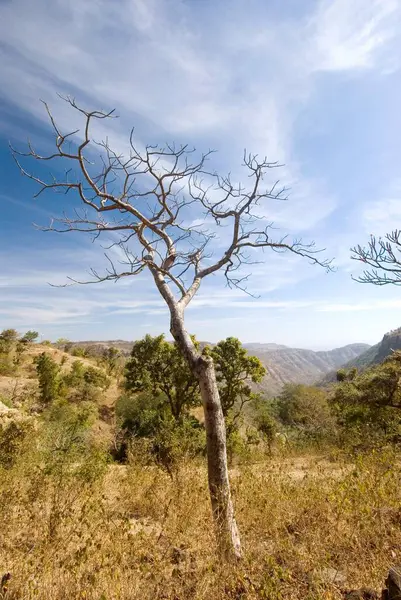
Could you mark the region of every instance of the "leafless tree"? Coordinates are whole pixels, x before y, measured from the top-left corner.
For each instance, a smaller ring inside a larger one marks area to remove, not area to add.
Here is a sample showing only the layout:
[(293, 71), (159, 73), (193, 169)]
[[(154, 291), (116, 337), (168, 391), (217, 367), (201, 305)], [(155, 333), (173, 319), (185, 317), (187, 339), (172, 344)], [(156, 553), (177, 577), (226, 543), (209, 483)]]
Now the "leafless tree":
[[(53, 220), (47, 230), (59, 232), (85, 232), (97, 238), (106, 234), (115, 236), (109, 248), (118, 247), (124, 258), (117, 263), (106, 253), (107, 266), (103, 275), (92, 269), (93, 282), (116, 280), (149, 271), (170, 312), (170, 332), (199, 381), (204, 408), (207, 445), (209, 487), (219, 549), (224, 557), (239, 557), (241, 553), (240, 539), (234, 515), (227, 467), (225, 426), (212, 359), (196, 349), (184, 323), (184, 312), (205, 278), (219, 271), (223, 272), (228, 286), (246, 290), (246, 276), (239, 275), (241, 266), (252, 264), (248, 251), (269, 249), (279, 253), (288, 251), (330, 270), (330, 263), (320, 259), (314, 244), (304, 244), (301, 239), (272, 238), (272, 226), (257, 214), (257, 208), (266, 213), (263, 203), (285, 198), (286, 190), (278, 186), (264, 187), (264, 175), (279, 165), (250, 154), (244, 154), (244, 164), (249, 180), (248, 187), (233, 183), (231, 176), (221, 176), (206, 167), (212, 151), (208, 151), (196, 159), (194, 150), (185, 145), (178, 147), (174, 145), (137, 147), (132, 129), (129, 141), (129, 150), (124, 156), (112, 149), (107, 141), (96, 144), (91, 137), (91, 126), (94, 121), (109, 119), (113, 112), (85, 111), (72, 98), (65, 98), (72, 108), (80, 113), (84, 122), (83, 135), (77, 131), (62, 133), (49, 108), (45, 105), (55, 136), (55, 150), (51, 155), (40, 156), (29, 142), (27, 152), (12, 151), (21, 173), (40, 185), (36, 198), (45, 190), (62, 193), (76, 192), (82, 203), (82, 210), (73, 210), (73, 215)], [(39, 161), (60, 160), (69, 167), (61, 179), (53, 177), (47, 181), (30, 173), (21, 164), (21, 156), (31, 157)], [(231, 232), (225, 251), (218, 255), (219, 244), (212, 244), (216, 234), (204, 223), (211, 223), (217, 231)], [(90, 152), (97, 148), (101, 158)]]
[(358, 261), (371, 268), (363, 271), (361, 276), (353, 278), (357, 281), (363, 283), (368, 283), (380, 286), (391, 284), (396, 285), (401, 285), (401, 230), (395, 230), (390, 233), (386, 234), (384, 238), (377, 238), (371, 234), (367, 247), (358, 245), (350, 249), (352, 253), (351, 258)]

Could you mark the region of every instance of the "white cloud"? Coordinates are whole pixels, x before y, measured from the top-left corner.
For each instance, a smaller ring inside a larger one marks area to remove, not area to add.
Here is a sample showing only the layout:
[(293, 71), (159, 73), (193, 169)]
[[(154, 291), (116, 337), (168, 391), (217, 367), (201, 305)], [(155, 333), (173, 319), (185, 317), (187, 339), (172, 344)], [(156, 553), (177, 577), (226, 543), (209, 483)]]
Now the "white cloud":
[(401, 228), (401, 181), (397, 180), (392, 183), (389, 187), (387, 193), (385, 192), (381, 198), (370, 202), (366, 205), (363, 211), (363, 221), (366, 233), (378, 236)]
[(346, 312), (373, 311), (391, 309), (397, 309), (401, 308), (401, 300), (393, 299), (395, 300), (389, 300), (367, 301), (352, 303), (322, 304), (317, 308), (321, 312)]
[[(315, 70), (348, 70), (373, 65), (381, 47), (390, 37), (389, 28), (398, 5), (396, 0), (375, 0), (369, 3), (362, 0), (322, 0), (313, 16), (295, 21), (279, 20), (267, 29), (257, 7), (253, 14), (242, 5), (235, 5), (236, 22), (225, 18), (224, 12), (213, 11), (214, 27), (208, 30), (194, 27), (191, 5), (154, 0), (122, 0), (115, 4), (102, 0), (89, 0), (80, 6), (74, 1), (14, 0), (0, 5), (0, 34), (4, 45), (1, 50), (0, 77), (4, 82), (0, 94), (7, 100), (44, 121), (45, 114), (38, 100), (40, 96), (53, 103), (57, 92), (79, 94), (87, 105), (116, 106), (123, 117), (121, 123), (113, 124), (115, 140), (120, 148), (127, 145), (122, 136), (126, 126), (140, 119), (138, 136), (196, 138), (200, 135), (219, 145), (224, 154), (222, 170), (232, 168), (232, 160), (238, 160), (242, 147), (267, 155), (272, 160), (285, 161), (288, 165), (278, 176), (293, 188), (291, 201), (286, 208), (271, 206), (271, 213), (282, 226), (307, 231), (326, 218), (336, 206), (336, 199), (324, 191), (324, 184), (305, 177), (292, 147), (292, 133), (297, 116), (313, 90)], [(73, 125), (68, 107), (56, 102), (56, 113), (65, 124)]]
[(316, 30), (315, 47), (315, 61), (317, 69), (329, 71), (348, 71), (353, 69), (370, 68), (374, 66), (382, 55), (383, 48), (395, 33), (399, 16), (398, 10), (400, 6), (398, 0), (332, 0), (322, 0), (317, 14), (312, 20), (312, 25)]

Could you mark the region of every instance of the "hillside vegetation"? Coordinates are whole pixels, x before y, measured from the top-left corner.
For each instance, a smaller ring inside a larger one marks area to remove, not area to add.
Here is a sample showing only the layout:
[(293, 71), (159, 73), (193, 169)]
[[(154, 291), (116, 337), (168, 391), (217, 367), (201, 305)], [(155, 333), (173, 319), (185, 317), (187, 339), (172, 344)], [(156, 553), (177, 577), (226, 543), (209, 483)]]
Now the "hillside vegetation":
[(227, 427), (231, 479), (238, 523), (244, 543), (243, 560), (227, 565), (218, 560), (208, 493), (205, 460), (205, 431), (198, 415), (200, 400), (195, 381), (174, 346), (160, 337), (147, 336), (133, 345), (128, 363), (116, 350), (106, 345), (100, 352), (59, 343), (70, 351), (24, 340), (13, 329), (0, 333), (0, 356), (2, 392), (0, 408), (0, 575), (2, 600), (65, 600), (69, 599), (104, 600), (160, 599), (173, 600), (340, 599), (348, 590), (369, 586), (379, 591), (390, 564), (401, 560), (401, 500), (399, 443), (401, 439), (401, 354), (396, 353), (364, 373), (343, 370), (340, 380), (330, 392), (300, 383), (286, 385), (274, 399), (256, 393), (250, 384), (263, 378), (264, 366), (232, 337), (204, 350), (214, 356)]
[[(306, 349), (291, 348), (286, 346), (272, 343), (247, 343), (243, 345), (246, 350), (260, 359), (266, 369), (266, 375), (257, 387), (259, 391), (268, 396), (272, 396), (280, 392), (285, 383), (296, 383), (313, 384), (326, 374), (341, 367), (347, 363), (356, 359), (370, 350), (369, 344), (357, 343), (327, 351), (314, 351)], [(101, 355), (105, 348), (111, 347), (115, 348), (125, 356), (129, 355), (132, 349), (133, 342), (118, 340), (92, 341), (68, 342), (68, 349), (76, 347), (87, 349), (90, 355)], [(201, 346), (214, 346), (207, 342), (200, 342)], [(58, 346), (65, 348), (64, 342)]]

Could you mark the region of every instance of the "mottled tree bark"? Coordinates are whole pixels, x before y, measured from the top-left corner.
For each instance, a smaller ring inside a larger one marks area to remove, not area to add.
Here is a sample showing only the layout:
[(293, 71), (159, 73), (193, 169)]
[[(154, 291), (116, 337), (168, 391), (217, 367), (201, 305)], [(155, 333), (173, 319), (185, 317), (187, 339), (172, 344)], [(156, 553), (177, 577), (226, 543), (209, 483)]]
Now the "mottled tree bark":
[(220, 553), (225, 559), (237, 559), (241, 557), (241, 546), (239, 533), (235, 519), (228, 472), (225, 423), (218, 390), (213, 361), (211, 357), (205, 356), (197, 351), (190, 336), (185, 329), (183, 313), (179, 306), (171, 304), (170, 308), (171, 316), (171, 332), (176, 342), (199, 381), (204, 412), (207, 446), (208, 482), (217, 541)]

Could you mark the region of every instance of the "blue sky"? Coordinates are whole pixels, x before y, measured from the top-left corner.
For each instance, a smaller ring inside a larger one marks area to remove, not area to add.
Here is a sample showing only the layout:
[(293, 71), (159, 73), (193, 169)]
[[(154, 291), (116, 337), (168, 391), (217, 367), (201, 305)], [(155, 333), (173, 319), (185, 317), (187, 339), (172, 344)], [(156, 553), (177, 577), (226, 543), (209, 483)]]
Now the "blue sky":
[(350, 260), (349, 246), (367, 241), (370, 233), (380, 234), (401, 225), (401, 178), (398, 165), (401, 147), (400, 76), (401, 36), (401, 2), (397, 0), (169, 0), (0, 0), (0, 200), (2, 204), (0, 247), (0, 326), (39, 330), (43, 338), (98, 339), (134, 339), (168, 330), (168, 314), (146, 275), (103, 285), (60, 288), (47, 285), (64, 283), (67, 276), (82, 278), (88, 268), (102, 266), (104, 250), (83, 235), (64, 236), (37, 231), (31, 223), (48, 224), (50, 216), (69, 209), (68, 199), (50, 195), (33, 201), (34, 184), (20, 176), (9, 154), (8, 141), (21, 146), (29, 135), (39, 149), (49, 149), (52, 137), (40, 99), (48, 101), (63, 128), (73, 127), (75, 118), (56, 93), (70, 94), (90, 108), (116, 108), (120, 118), (105, 131), (121, 149), (132, 124), (141, 143), (160, 141), (188, 142), (201, 150), (217, 149), (213, 164), (223, 173), (229, 171), (240, 180), (243, 148), (286, 164), (280, 171), (281, 182), (291, 187), (290, 202), (266, 206), (266, 219), (273, 219), (280, 230), (327, 247), (326, 257), (334, 257), (337, 271), (329, 274), (293, 256), (263, 253), (264, 263), (251, 268), (250, 288), (258, 299), (227, 289), (219, 276), (205, 282), (187, 312), (187, 328), (203, 340), (215, 341), (232, 334), (247, 342), (273, 342), (316, 349), (330, 348), (353, 342), (376, 343), (385, 331), (400, 326), (401, 292), (395, 287), (378, 288), (352, 282), (351, 273), (358, 274), (359, 265)]

